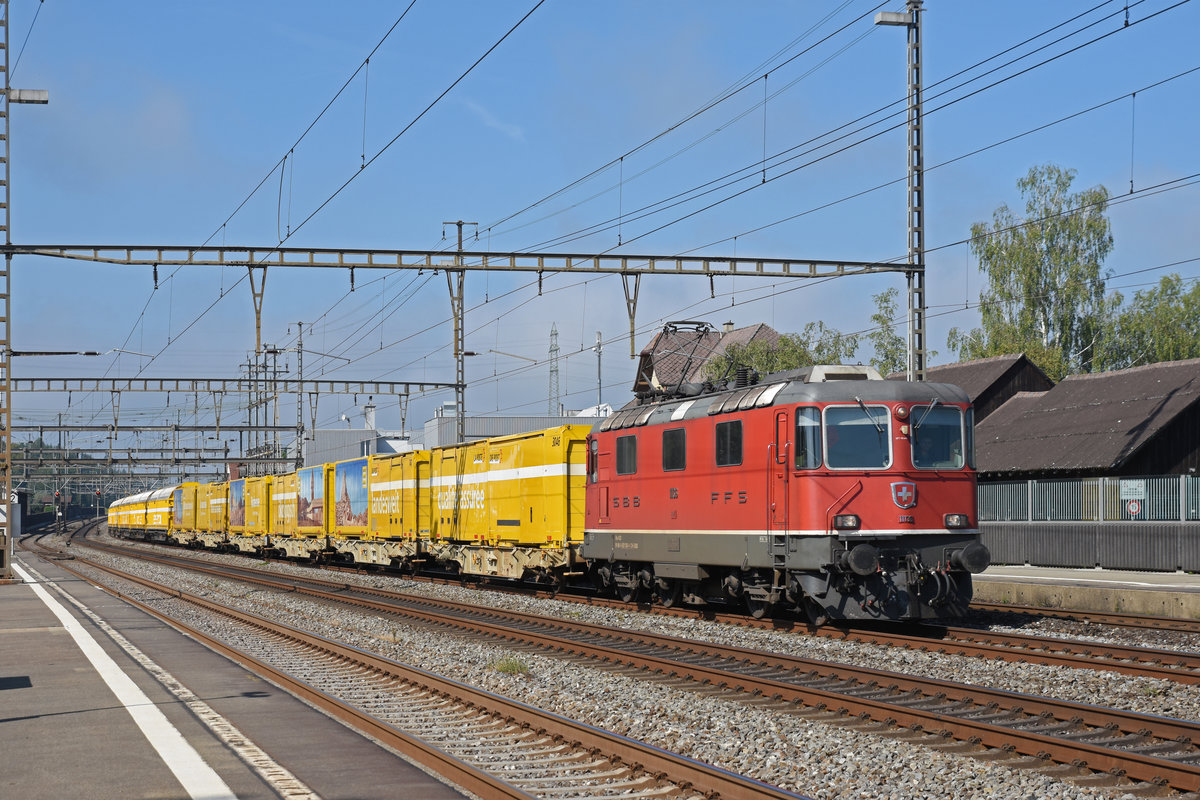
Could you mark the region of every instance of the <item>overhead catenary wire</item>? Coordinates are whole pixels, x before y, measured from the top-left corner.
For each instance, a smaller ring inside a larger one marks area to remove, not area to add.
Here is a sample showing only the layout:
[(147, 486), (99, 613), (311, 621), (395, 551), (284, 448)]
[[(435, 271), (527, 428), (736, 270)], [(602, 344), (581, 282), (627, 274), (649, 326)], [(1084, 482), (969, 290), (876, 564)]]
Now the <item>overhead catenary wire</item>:
[[(342, 184), (281, 240), (280, 244), (290, 238), (323, 210), (334, 199), (352, 183), (373, 163), (388, 150), (407, 132), (478, 66), (534, 13), (546, 0), (539, 0), (536, 4), (498, 39), (494, 44), (418, 114), (398, 133), (368, 160), (364, 161), (359, 170)], [(205, 243), (211, 240), (249, 201), (277, 169), (281, 171), (285, 157), (280, 160), (247, 197), (238, 206), (225, 222)], [(307, 135), (363, 67), (359, 67), (311, 124), (305, 130), (292, 149)], [(219, 298), (206, 308), (182, 330), (187, 331), (202, 319), (222, 298)], [(413, 0), (401, 16), (371, 53), (375, 53), (416, 2)], [(168, 344), (155, 353), (142, 367), (140, 374), (170, 346)], [(269, 257), (269, 253), (263, 256), (264, 260)], [(362, 62), (365, 65), (370, 56)]]
[[(625, 245), (659, 232), (790, 175), (840, 154), (905, 126), (908, 121), (902, 120), (888, 127), (870, 134), (776, 174), (761, 183), (755, 183), (667, 221), (626, 240)], [(626, 220), (641, 220), (741, 183), (757, 171), (758, 163), (752, 163), (692, 188), (644, 206), (625, 216)], [(1192, 0), (1181, 0), (1169, 7), (1157, 11), (1126, 26), (1110, 31), (1069, 49), (925, 111), (925, 118), (1052, 62), (1181, 6)], [(822, 139), (828, 134), (822, 134), (772, 156), (772, 168), (793, 162), (884, 122), (885, 118), (848, 131), (831, 140), (795, 154), (797, 149)], [(529, 249), (559, 246), (612, 228), (612, 218), (606, 221), (538, 243)], [(977, 77), (937, 94), (926, 96), (926, 104), (974, 81)], [(856, 120), (833, 130), (839, 131), (859, 120)], [(1076, 34), (1072, 33), (1058, 39), (1055, 43)], [(873, 113), (858, 118), (868, 119)], [(984, 74), (991, 75), (999, 67)]]
[[(1075, 15), (1022, 41), (956, 72), (926, 87), (926, 100), (933, 100), (983, 77), (1043, 50), (1115, 17), (1119, 16), (1120, 11), (1107, 15), (1085, 25), (1028, 53), (1013, 59), (971, 79), (937, 93), (928, 94), (933, 90), (942, 85), (995, 60), (1011, 53), (1082, 18), (1115, 0), (1105, 0), (1097, 5), (1085, 11)], [(837, 127), (811, 137), (804, 141), (771, 157), (776, 158), (794, 150), (811, 145), (877, 115), (881, 114), (892, 108), (900, 106), (907, 102), (905, 98), (900, 98), (849, 121)], [(573, 182), (521, 211), (515, 213), (504, 219), (486, 226), (491, 230), (506, 221), (540, 204), (549, 198), (560, 194), (617, 163), (616, 158), (583, 178)], [(649, 143), (678, 128), (685, 122), (695, 118), (700, 112), (691, 116), (662, 132), (638, 147), (622, 155), (621, 159), (627, 157), (641, 149)], [(754, 171), (759, 165), (750, 165), (696, 187), (699, 190), (709, 185), (713, 182), (723, 180), (745, 171)], [(540, 242), (526, 249), (533, 249), (551, 246), (557, 240), (563, 240), (570, 241), (577, 237), (572, 234), (565, 234), (553, 240)], [(654, 165), (658, 166), (677, 155), (689, 149), (699, 142), (713, 134), (710, 132)], [(864, 14), (816, 44), (822, 44), (837, 33), (847, 30), (850, 24), (856, 23), (868, 15)], [(776, 97), (797, 83), (801, 79), (797, 78), (772, 94), (771, 97)], [(718, 130), (743, 117), (753, 109), (748, 109), (732, 119), (722, 123)], [(868, 129), (870, 124), (851, 131), (847, 135)], [(737, 92), (751, 84), (746, 77)], [(727, 95), (720, 97), (721, 101), (733, 96), (737, 93), (731, 90)], [(714, 102), (700, 111), (704, 111), (716, 106)], [(840, 49), (836, 55), (845, 52), (849, 45)], [(860, 35), (852, 44), (856, 43), (865, 37)], [(1139, 5), (1148, 0), (1138, 0), (1134, 5)], [(905, 114), (906, 110), (902, 108), (896, 114)], [(540, 217), (538, 221), (548, 219), (550, 215)], [(800, 77), (809, 75), (815, 70), (810, 70)], [(821, 62), (822, 65), (829, 62), (831, 57)], [(811, 47), (796, 56), (797, 57), (812, 49)], [(637, 178), (646, 172), (644, 171), (633, 177)], [(835, 142), (845, 137), (840, 137), (831, 141)], [(659, 202), (667, 202), (677, 196)], [(874, 27), (868, 29), (868, 33), (873, 31)], [(795, 57), (783, 63), (790, 63)], [(577, 203), (567, 208), (577, 207)], [(585, 228), (576, 233), (582, 234)], [(884, 120), (880, 120), (873, 124), (878, 124)], [(597, 195), (591, 195), (594, 199)], [(882, 4), (876, 8), (882, 7)], [(647, 169), (653, 169), (653, 166)]]
[[(624, 217), (623, 212), (622, 215), (618, 215), (618, 221)], [(992, 59), (988, 59), (978, 63), (981, 64), (985, 64), (986, 60), (987, 61)], [(1056, 28), (1060, 28), (1061, 24), (1056, 26), (1055, 25), (1055, 29), (1049, 29), (1051, 30), (1055, 30)], [(1033, 41), (1035, 37), (1031, 37), (1030, 40), (1025, 40), (1028, 41)], [(1009, 52), (1014, 48), (1010, 48), (1006, 51)], [(962, 72), (958, 73), (955, 74), (962, 74)], [(1022, 56), (1022, 58), (1025, 58), (1025, 56)], [(1077, 18), (1078, 18), (1078, 16), (1074, 17)], [(1062, 23), (1065, 24), (1067, 23)], [(991, 84), (994, 85), (996, 84)], [(1097, 7), (1099, 7), (1098, 5)], [(941, 81), (940, 83), (942, 83)], [(619, 222), (618, 223), (619, 225)]]
[(178, 339), (178, 337), (175, 338)]

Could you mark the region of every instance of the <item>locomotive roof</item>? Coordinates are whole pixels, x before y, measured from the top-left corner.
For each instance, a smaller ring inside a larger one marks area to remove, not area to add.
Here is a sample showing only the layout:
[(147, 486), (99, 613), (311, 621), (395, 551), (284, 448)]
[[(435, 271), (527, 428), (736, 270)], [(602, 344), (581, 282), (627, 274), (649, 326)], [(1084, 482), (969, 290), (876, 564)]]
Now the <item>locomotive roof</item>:
[(951, 384), (885, 380), (871, 367), (830, 365), (809, 367), (768, 375), (756, 384), (700, 394), (687, 398), (674, 398), (624, 409), (599, 424), (594, 430), (604, 431), (649, 424), (658, 424), (771, 406), (840, 401), (929, 403), (934, 400), (944, 403), (968, 403), (969, 399), (965, 391)]

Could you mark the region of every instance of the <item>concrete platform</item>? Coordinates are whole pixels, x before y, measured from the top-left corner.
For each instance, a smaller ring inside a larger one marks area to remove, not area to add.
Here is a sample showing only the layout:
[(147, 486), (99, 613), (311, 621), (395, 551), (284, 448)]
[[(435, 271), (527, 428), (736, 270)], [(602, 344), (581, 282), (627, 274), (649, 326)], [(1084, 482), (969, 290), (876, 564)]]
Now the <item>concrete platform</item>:
[(1131, 613), (1187, 619), (1200, 619), (1200, 575), (1188, 573), (1165, 573), (996, 565), (973, 577), (974, 597), (979, 601), (1060, 608), (1069, 610)]
[(92, 800), (144, 798), (357, 798), (398, 797), (433, 800), (463, 798), (463, 794), (162, 623), (46, 561), (24, 555), (15, 566), (45, 579), (0, 587), (0, 796), (16, 798), (86, 797)]

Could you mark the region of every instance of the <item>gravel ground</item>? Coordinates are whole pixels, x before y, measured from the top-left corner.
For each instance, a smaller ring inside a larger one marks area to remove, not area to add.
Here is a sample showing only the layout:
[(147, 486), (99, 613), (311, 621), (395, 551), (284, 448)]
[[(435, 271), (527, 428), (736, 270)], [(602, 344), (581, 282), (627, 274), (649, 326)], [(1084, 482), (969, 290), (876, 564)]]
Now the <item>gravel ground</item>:
[[(257, 613), (273, 613), (289, 623), (448, 677), (675, 751), (816, 798), (986, 798), (1024, 800), (1051, 798), (1134, 797), (1119, 790), (1078, 787), (1036, 773), (953, 755), (889, 738), (753, 708), (720, 696), (709, 697), (547, 657), (526, 654), (300, 598), (142, 564), (141, 572), (165, 583)], [(944, 679), (1188, 719), (1200, 719), (1200, 690), (1194, 687), (1099, 672), (997, 662), (836, 641), (802, 635), (582, 606), (566, 602), (407, 581), (392, 577), (340, 574), (338, 580), (504, 608), (581, 619), (591, 622)], [(501, 672), (495, 665), (505, 657), (518, 660), (525, 671)], [(275, 571), (312, 575), (313, 569), (275, 564)], [(245, 566), (245, 558), (209, 555), (212, 560)], [(1126, 640), (1111, 629), (1103, 635), (1117, 642)], [(1195, 649), (1195, 641), (1177, 643), (1181, 649)]]

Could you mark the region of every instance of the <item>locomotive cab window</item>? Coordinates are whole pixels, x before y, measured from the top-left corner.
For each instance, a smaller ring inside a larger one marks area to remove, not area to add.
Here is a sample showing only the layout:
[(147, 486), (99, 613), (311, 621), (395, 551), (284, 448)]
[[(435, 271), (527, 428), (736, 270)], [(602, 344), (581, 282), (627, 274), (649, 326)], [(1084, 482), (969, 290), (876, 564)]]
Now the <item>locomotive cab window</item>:
[(598, 480), (598, 441), (595, 439), (590, 439), (588, 443), (588, 483), (596, 483)]
[(637, 436), (622, 436), (617, 438), (616, 446), (616, 470), (618, 475), (628, 475), (637, 473)]
[(922, 469), (961, 469), (964, 465), (963, 413), (959, 408), (933, 404), (927, 406), (917, 406), (912, 409), (912, 466)]
[(677, 471), (686, 469), (686, 440), (684, 428), (663, 430), (662, 439), (662, 467), (664, 471)]
[(799, 470), (819, 468), (822, 464), (821, 445), (820, 410), (815, 407), (799, 407), (796, 411), (795, 444), (796, 451), (795, 458), (795, 469)]
[(717, 467), (738, 465), (742, 464), (742, 424), (740, 420), (718, 423), (715, 428), (716, 443), (716, 463)]
[(833, 469), (877, 469), (886, 468), (891, 464), (890, 441), (890, 415), (886, 407), (870, 406), (860, 403), (852, 406), (832, 406), (825, 409), (825, 430), (826, 464)]

